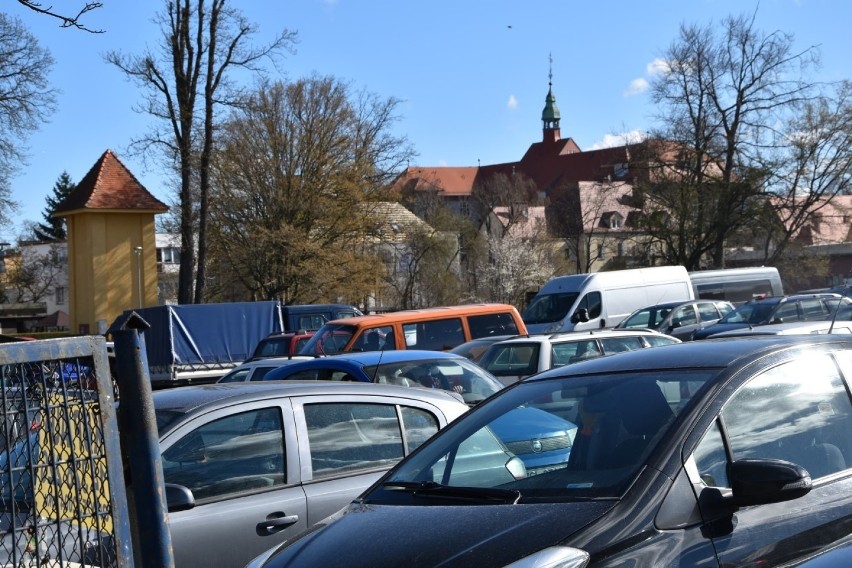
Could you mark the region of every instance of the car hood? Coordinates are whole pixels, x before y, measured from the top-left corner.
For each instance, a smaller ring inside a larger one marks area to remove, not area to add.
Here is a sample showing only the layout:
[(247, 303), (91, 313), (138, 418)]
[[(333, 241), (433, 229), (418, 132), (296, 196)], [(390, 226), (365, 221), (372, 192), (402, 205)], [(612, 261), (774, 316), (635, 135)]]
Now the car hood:
[(505, 565), (558, 543), (601, 516), (614, 506), (615, 501), (547, 504), (449, 506), (407, 506), (352, 503), (335, 522), (321, 523), (290, 543), (286, 543), (264, 567), (306, 567), (338, 565), (344, 556), (348, 567), (405, 566), (409, 567), (492, 566)]

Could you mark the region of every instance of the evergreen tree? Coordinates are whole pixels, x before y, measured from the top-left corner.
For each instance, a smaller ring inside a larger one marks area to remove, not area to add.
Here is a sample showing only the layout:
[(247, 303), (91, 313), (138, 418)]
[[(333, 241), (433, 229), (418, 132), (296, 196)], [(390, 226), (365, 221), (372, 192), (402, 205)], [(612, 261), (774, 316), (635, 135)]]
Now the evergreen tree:
[(36, 224), (33, 228), (33, 235), (35, 240), (42, 241), (64, 241), (67, 237), (65, 218), (54, 218), (52, 216), (60, 202), (66, 198), (76, 187), (76, 183), (73, 182), (67, 172), (64, 171), (59, 177), (54, 186), (52, 195), (48, 195), (46, 198), (47, 205), (42, 214), (44, 222)]

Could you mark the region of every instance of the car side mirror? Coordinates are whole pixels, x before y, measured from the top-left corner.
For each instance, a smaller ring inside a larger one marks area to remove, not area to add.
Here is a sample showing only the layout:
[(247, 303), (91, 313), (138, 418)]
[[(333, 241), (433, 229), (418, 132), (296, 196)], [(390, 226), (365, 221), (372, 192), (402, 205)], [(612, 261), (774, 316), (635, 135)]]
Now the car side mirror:
[(588, 310), (584, 308), (580, 308), (572, 315), (571, 319), (571, 323), (584, 323), (589, 321), (589, 315)]
[(165, 488), (167, 507), (168, 512), (175, 512), (187, 510), (194, 508), (195, 504), (194, 495), (190, 489), (182, 485), (169, 483), (165, 483)]
[(784, 323), (784, 319), (780, 317), (776, 317), (770, 322), (773, 324), (777, 324)]
[(730, 463), (728, 476), (732, 491), (731, 499), (733, 504), (738, 507), (782, 502), (799, 498), (807, 494), (812, 489), (812, 481), (809, 472), (804, 468), (792, 462), (774, 459), (744, 459)]

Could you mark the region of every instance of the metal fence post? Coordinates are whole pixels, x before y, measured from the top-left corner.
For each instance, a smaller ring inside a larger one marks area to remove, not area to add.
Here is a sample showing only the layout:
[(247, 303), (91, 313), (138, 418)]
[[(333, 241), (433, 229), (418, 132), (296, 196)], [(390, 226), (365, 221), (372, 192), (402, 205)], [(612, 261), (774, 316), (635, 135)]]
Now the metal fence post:
[(114, 339), (120, 400), (119, 411), (119, 426), (125, 431), (122, 440), (132, 476), (132, 495), (137, 505), (131, 522), (135, 524), (134, 541), (142, 566), (146, 568), (165, 568), (174, 566), (173, 551), (169, 527), (163, 475), (150, 378), (143, 332), (151, 326), (134, 311), (117, 319), (109, 330)]

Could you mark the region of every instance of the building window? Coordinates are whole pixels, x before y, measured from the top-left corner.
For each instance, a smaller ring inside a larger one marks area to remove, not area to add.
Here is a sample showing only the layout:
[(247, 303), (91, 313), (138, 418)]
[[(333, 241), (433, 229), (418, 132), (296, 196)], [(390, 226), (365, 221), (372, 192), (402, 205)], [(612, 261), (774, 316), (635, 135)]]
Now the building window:
[(470, 208), (469, 203), (466, 199), (459, 201), (459, 214), (464, 218), (470, 218)]
[(165, 247), (157, 249), (157, 263), (174, 264), (178, 264), (179, 262), (180, 250), (176, 247)]
[(603, 244), (599, 244), (598, 246), (597, 259), (601, 260), (605, 258), (605, 248)]
[(64, 304), (66, 301), (67, 288), (60, 286), (54, 287), (55, 299), (55, 304)]

